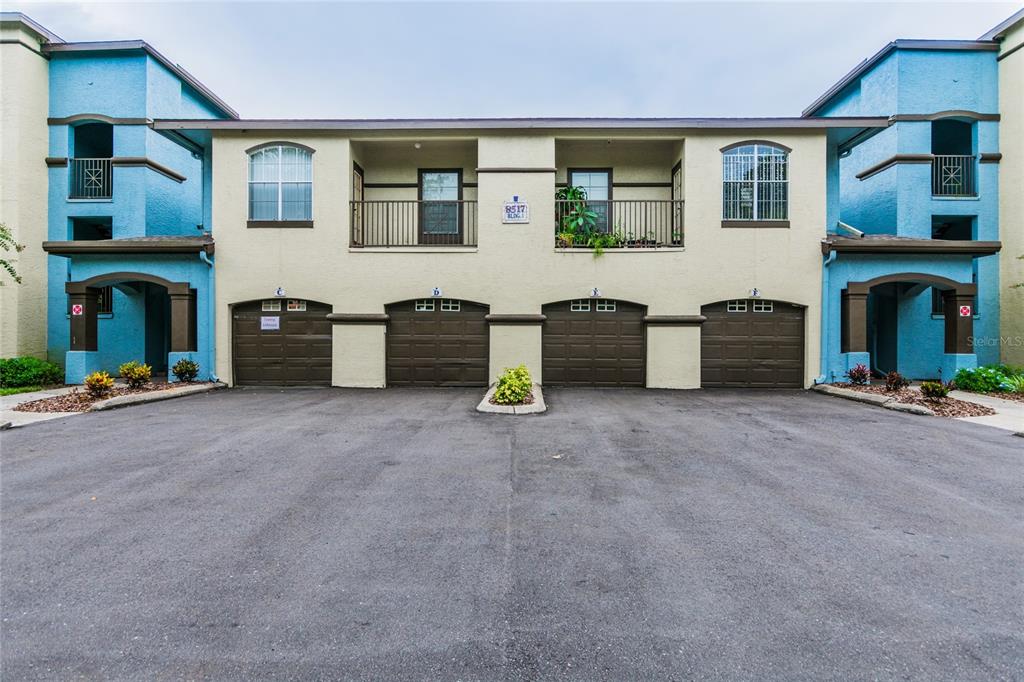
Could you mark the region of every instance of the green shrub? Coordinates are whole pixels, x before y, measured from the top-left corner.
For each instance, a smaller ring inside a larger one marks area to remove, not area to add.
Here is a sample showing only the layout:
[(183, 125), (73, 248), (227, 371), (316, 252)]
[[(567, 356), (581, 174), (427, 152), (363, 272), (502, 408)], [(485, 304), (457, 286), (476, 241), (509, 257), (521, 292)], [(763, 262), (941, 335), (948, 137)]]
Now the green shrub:
[(515, 368), (506, 368), (499, 377), (493, 399), (495, 403), (505, 405), (522, 404), (532, 391), (532, 381), (529, 373), (525, 365), (522, 364)]
[(137, 389), (150, 382), (152, 374), (152, 368), (148, 365), (132, 360), (119, 366), (119, 376), (124, 379), (130, 388)]
[(195, 380), (198, 375), (199, 369), (199, 364), (186, 358), (182, 358), (172, 366), (171, 371), (178, 380), (182, 382), (189, 383)]
[(1007, 382), (1010, 392), (1024, 394), (1024, 375), (1015, 375), (1007, 377)]
[(1008, 378), (1016, 376), (1024, 376), (1024, 367), (1005, 364), (992, 364), (984, 366), (987, 368), (996, 369), (1006, 377)]
[(921, 384), (921, 391), (925, 398), (932, 400), (937, 400), (947, 397), (950, 389), (942, 383), (937, 381), (926, 381)]
[(47, 385), (63, 383), (64, 372), (58, 365), (32, 357), (17, 357), (19, 358), (0, 359), (0, 387), (17, 387), (39, 385)]
[(852, 385), (866, 385), (870, 378), (870, 369), (861, 362), (849, 370), (846, 375)]
[(95, 398), (101, 398), (109, 394), (114, 385), (114, 380), (106, 371), (97, 371), (86, 376), (84, 383), (90, 395)]
[(990, 366), (977, 368), (964, 368), (959, 370), (955, 376), (953, 381), (957, 389), (974, 392), (984, 393), (993, 392), (1004, 392), (1010, 390), (1010, 386), (1007, 382), (1007, 377), (999, 368)]
[(909, 386), (910, 382), (902, 375), (896, 371), (891, 371), (885, 376), (886, 390), (891, 392), (903, 389)]

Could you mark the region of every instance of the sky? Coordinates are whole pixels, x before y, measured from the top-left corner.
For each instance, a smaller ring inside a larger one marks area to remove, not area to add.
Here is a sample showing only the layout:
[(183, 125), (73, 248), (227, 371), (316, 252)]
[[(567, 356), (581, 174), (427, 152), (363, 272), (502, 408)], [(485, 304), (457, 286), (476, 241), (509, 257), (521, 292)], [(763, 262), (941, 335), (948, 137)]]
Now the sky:
[(62, 3), (3, 0), (3, 10), (20, 10), (68, 41), (143, 39), (198, 78), (246, 118), (380, 118), (563, 116), (599, 117), (794, 116), (851, 69), (895, 38), (974, 39), (1021, 7), (1018, 2), (790, 2), (661, 2), (655, 3), (603, 2), (359, 2), (206, 2)]

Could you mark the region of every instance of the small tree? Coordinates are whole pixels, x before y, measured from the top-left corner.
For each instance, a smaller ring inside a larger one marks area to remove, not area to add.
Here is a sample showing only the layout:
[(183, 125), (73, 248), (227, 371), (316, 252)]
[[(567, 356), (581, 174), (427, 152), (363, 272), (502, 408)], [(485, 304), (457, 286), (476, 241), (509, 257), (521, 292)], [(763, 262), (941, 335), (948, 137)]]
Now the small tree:
[[(25, 246), (16, 241), (10, 229), (4, 224), (0, 222), (0, 248), (5, 252), (13, 251), (18, 253), (24, 250)], [(16, 283), (20, 284), (22, 279), (11, 262), (5, 257), (0, 258), (0, 268), (7, 272)], [(4, 283), (0, 282), (0, 287)]]

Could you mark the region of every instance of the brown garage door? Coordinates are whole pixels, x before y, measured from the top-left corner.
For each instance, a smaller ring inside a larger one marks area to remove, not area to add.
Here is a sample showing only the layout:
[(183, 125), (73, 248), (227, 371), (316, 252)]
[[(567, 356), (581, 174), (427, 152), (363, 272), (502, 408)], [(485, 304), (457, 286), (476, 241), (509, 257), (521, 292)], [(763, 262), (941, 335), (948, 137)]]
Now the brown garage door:
[(643, 319), (646, 308), (637, 304), (606, 299), (581, 299), (550, 304), (543, 307), (543, 313), (546, 317), (543, 328), (542, 354), (543, 384), (550, 385), (605, 387), (628, 386), (645, 386), (645, 332)]
[(803, 388), (804, 324), (804, 308), (783, 302), (757, 299), (742, 299), (716, 303), (702, 307), (701, 312), (707, 319), (701, 327), (701, 383), (703, 387)]
[(240, 304), (233, 308), (233, 348), (234, 382), (238, 385), (297, 386), (329, 386), (331, 382), (332, 356), (332, 326), (325, 316), (332, 311), (330, 305), (304, 300), (273, 299)]
[(386, 306), (386, 312), (390, 317), (387, 330), (386, 359), (387, 385), (392, 386), (486, 386), (488, 382), (488, 366), (489, 334), (485, 317), (489, 310), (488, 306), (461, 300), (437, 298), (402, 302)]

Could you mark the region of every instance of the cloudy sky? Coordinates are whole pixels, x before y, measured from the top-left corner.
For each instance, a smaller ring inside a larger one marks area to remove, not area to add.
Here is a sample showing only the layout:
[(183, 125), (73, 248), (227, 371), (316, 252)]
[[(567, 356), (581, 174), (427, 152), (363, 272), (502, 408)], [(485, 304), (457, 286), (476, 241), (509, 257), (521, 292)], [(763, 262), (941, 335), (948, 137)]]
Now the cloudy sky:
[(974, 39), (1019, 8), (1020, 2), (951, 2), (636, 3), (618, 2), (302, 3), (292, 2), (60, 3), (4, 1), (4, 10), (20, 9), (68, 41), (142, 38), (187, 69), (246, 117), (304, 118), (518, 116), (795, 116), (822, 91), (894, 38)]

